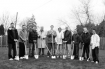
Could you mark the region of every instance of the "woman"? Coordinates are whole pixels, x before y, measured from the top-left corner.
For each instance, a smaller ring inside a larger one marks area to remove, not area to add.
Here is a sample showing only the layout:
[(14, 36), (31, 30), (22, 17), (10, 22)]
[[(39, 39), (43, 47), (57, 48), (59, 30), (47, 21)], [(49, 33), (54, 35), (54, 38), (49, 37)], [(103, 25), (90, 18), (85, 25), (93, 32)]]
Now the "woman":
[[(43, 27), (42, 26), (39, 32), (38, 33), (39, 38), (38, 36), (38, 42), (39, 54), (40, 55), (44, 55), (44, 50), (46, 46), (46, 40), (45, 42), (46, 34)], [(42, 51), (42, 54), (41, 53)]]
[(56, 41), (57, 45), (57, 58), (60, 57), (62, 58), (62, 40), (64, 37), (63, 33), (61, 28), (59, 26), (57, 33)]
[(22, 25), (22, 29), (19, 33), (19, 58), (21, 59), (26, 58), (25, 55), (26, 53), (27, 55), (26, 51), (26, 47), (27, 35), (26, 26), (24, 25)]

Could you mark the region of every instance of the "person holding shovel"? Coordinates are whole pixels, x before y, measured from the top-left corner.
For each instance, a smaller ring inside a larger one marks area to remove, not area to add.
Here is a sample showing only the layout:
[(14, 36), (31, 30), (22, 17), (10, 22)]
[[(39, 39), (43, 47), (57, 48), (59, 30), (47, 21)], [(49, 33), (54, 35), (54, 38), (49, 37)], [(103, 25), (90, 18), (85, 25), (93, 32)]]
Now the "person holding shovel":
[[(9, 60), (11, 60), (15, 59), (17, 51), (16, 53), (16, 44), (18, 40), (18, 32), (16, 28), (14, 27), (14, 23), (11, 23), (9, 28), (7, 32), (8, 36), (7, 35), (8, 41), (8, 56)], [(13, 49), (13, 57), (12, 55), (11, 51), (12, 52)]]
[(26, 26), (24, 25), (22, 25), (22, 29), (19, 33), (19, 58), (22, 59), (28, 59), (26, 58), (27, 54), (27, 46), (26, 48), (27, 44), (28, 36), (26, 29)]
[[(30, 42), (29, 50), (29, 57), (35, 57), (36, 53), (37, 54), (35, 49), (36, 49), (37, 42), (38, 36), (37, 29), (36, 31), (36, 26), (33, 26), (32, 30), (29, 32), (29, 44)], [(34, 53), (34, 51), (35, 51), (35, 52)]]
[(64, 37), (64, 35), (62, 31), (61, 27), (59, 27), (57, 33), (57, 35), (55, 39), (57, 44), (57, 58), (62, 58), (63, 54), (62, 49), (62, 41)]
[[(55, 53), (55, 38), (57, 35), (55, 30), (53, 30), (54, 26), (52, 25), (50, 26), (51, 30), (47, 32), (47, 36), (48, 38), (47, 37), (48, 41), (48, 50), (49, 50), (47, 54), (47, 57), (56, 58)], [(52, 54), (51, 52), (52, 49)]]
[(70, 32), (69, 27), (66, 27), (66, 31), (65, 29), (64, 34), (63, 45), (64, 51), (63, 49), (64, 52), (63, 58), (64, 56), (64, 58), (69, 57), (71, 58), (71, 47), (72, 35), (71, 30)]
[(78, 30), (75, 30), (73, 35), (72, 39), (74, 46), (73, 54), (74, 58), (72, 59), (76, 59), (79, 60), (79, 44), (81, 41), (81, 39), (77, 31)]

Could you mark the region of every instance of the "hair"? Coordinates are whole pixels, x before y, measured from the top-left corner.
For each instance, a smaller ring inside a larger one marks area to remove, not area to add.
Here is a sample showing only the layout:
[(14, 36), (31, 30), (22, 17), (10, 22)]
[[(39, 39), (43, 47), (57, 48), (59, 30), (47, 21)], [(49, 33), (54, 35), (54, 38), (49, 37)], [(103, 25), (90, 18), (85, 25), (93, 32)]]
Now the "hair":
[(96, 29), (95, 28), (91, 29), (96, 31)]
[(52, 27), (54, 27), (54, 25), (49, 26)]
[(22, 27), (25, 26), (27, 25), (22, 25)]
[(10, 24), (15, 24), (13, 22)]

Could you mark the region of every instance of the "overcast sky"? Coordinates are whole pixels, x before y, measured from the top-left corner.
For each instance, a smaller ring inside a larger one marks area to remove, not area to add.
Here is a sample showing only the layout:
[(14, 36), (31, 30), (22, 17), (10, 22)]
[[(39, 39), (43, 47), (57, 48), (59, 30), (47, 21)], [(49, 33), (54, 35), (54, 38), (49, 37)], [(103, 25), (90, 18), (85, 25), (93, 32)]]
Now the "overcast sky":
[[(18, 24), (24, 19), (28, 17), (31, 17), (33, 13), (35, 16), (36, 21), (39, 26), (44, 26), (45, 28), (45, 30), (48, 30), (49, 29), (51, 24), (53, 24), (55, 27), (56, 28), (60, 26), (59, 23), (59, 19), (66, 20), (70, 26), (72, 28), (70, 29), (75, 29), (75, 28), (78, 23), (73, 15), (72, 10), (75, 10), (73, 9), (77, 8), (77, 10), (80, 5), (80, 2), (77, 0), (0, 0), (0, 18), (4, 12), (4, 14), (9, 14), (11, 16), (15, 16), (17, 11), (18, 13)], [(95, 23), (100, 23), (102, 21), (105, 10), (105, 6), (104, 6), (102, 1), (104, 0), (90, 0), (92, 1), (91, 4), (92, 10), (91, 8), (92, 12), (90, 12), (94, 15), (94, 19)]]

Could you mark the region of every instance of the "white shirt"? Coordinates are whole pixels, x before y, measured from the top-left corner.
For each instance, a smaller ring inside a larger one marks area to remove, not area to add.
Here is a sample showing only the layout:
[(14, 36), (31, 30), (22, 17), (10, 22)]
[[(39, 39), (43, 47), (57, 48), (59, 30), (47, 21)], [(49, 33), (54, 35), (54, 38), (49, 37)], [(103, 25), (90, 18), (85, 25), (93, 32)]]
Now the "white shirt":
[(62, 31), (60, 32), (57, 31), (57, 35), (55, 39), (56, 43), (58, 44), (62, 44), (62, 40), (64, 37), (64, 35)]
[(99, 47), (100, 45), (100, 37), (96, 34), (95, 34), (91, 36), (91, 40), (92, 48), (93, 50), (95, 47)]

